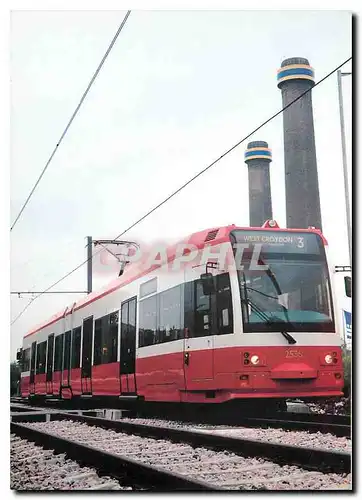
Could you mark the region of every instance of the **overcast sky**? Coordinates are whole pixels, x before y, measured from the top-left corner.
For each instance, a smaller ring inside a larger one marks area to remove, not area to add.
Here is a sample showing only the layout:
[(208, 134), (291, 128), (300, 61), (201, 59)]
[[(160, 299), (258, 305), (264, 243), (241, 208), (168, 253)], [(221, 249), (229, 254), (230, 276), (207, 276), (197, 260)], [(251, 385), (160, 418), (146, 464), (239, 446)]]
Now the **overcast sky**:
[[(210, 163), (281, 107), (281, 95), (276, 83), (276, 72), (284, 58), (296, 56), (308, 58), (318, 81), (352, 54), (351, 13), (338, 11), (231, 11), (225, 12), (189, 11), (133, 11), (129, 18), (87, 99), (33, 197), (11, 234), (11, 289), (40, 291), (53, 283), (85, 258), (84, 237), (113, 238), (185, 181)], [(54, 147), (123, 17), (125, 12), (18, 12), (11, 13), (11, 217), (13, 221)], [(131, 239), (175, 238), (202, 229), (233, 223), (247, 226), (249, 221), (247, 168), (243, 159), (246, 142), (126, 236)], [(345, 211), (336, 74), (313, 90), (313, 99), (318, 169), (323, 226), (334, 264), (349, 265)], [(274, 218), (285, 227), (285, 201), (282, 115), (248, 140), (266, 140), (272, 149), (273, 161), (270, 166)], [(36, 324), (69, 305), (80, 295), (44, 295), (36, 301), (12, 327), (11, 354), (13, 358), (24, 334)], [(351, 139), (351, 77), (344, 77), (343, 84), (349, 166)], [(85, 289), (84, 267), (57, 286), (58, 290)], [(29, 300), (29, 296), (11, 298), (11, 320), (16, 317)], [(342, 71), (351, 71), (350, 63)]]

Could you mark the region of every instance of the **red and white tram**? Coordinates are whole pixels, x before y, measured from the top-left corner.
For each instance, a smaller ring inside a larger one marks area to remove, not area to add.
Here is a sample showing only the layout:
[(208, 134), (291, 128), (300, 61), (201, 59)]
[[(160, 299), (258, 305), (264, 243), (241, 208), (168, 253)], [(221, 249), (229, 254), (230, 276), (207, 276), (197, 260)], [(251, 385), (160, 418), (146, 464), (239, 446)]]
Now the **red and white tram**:
[(60, 397), (66, 399), (81, 397), (112, 397), (146, 402), (201, 403), (215, 404), (236, 400), (267, 400), (271, 403), (289, 398), (338, 396), (342, 394), (343, 372), (340, 335), (336, 331), (332, 292), (326, 255), (326, 240), (317, 229), (280, 229), (274, 221), (269, 221), (261, 228), (220, 227), (198, 232), (166, 250), (164, 259), (150, 265), (144, 262), (128, 263), (122, 275), (104, 290), (94, 292), (28, 333), (23, 339), (22, 358), (21, 393), (23, 397)]

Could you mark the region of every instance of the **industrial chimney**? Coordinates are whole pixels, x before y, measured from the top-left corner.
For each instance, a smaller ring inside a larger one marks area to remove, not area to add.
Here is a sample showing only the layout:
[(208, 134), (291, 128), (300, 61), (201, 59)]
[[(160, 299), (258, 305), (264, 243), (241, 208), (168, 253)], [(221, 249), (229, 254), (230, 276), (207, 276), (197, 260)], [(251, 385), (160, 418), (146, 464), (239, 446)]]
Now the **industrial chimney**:
[[(322, 230), (320, 202), (317, 167), (311, 91), (307, 93), (283, 112), (284, 138), (286, 217), (288, 228), (306, 228), (311, 225)], [(290, 58), (283, 61), (278, 72), (278, 86), (281, 90), (283, 107), (314, 86), (314, 70), (310, 67), (308, 59), (303, 58)]]
[(269, 164), (272, 160), (272, 156), (271, 151), (268, 147), (268, 143), (264, 141), (255, 141), (249, 143), (245, 152), (245, 162), (248, 166), (249, 192), (249, 219), (251, 227), (261, 227), (264, 222), (269, 219), (273, 219), (272, 214), (272, 209), (271, 194)]

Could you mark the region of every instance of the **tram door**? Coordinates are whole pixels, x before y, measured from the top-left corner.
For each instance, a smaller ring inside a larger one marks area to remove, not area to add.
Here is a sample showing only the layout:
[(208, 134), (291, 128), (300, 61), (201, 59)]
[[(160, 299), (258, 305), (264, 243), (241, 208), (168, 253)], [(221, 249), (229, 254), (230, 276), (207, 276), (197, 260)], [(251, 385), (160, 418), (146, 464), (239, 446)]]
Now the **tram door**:
[(212, 296), (204, 294), (202, 283), (198, 275), (200, 271), (196, 268), (191, 270), (185, 269), (185, 276), (184, 298), (185, 324), (184, 355), (184, 366), (185, 386), (186, 390), (205, 390), (212, 386), (213, 380), (214, 346), (212, 333), (213, 329), (212, 306)]
[(46, 393), (48, 394), (52, 394), (53, 392), (53, 364), (54, 342), (54, 333), (48, 336), (47, 353), (46, 379)]
[(71, 337), (71, 332), (69, 329), (64, 335), (64, 345), (63, 354), (62, 377), (62, 387), (69, 387), (70, 383), (70, 359)]
[(121, 304), (121, 330), (120, 353), (120, 389), (121, 395), (136, 395), (137, 391), (135, 373), (136, 345), (136, 305), (137, 299), (135, 297), (127, 301), (126, 301)]
[(29, 391), (30, 395), (35, 393), (35, 376), (36, 356), (36, 341), (32, 343), (31, 348), (31, 355), (30, 370)]
[(92, 394), (91, 377), (92, 351), (93, 329), (93, 315), (83, 321), (83, 331), (82, 354), (81, 381), (81, 388), (83, 394)]

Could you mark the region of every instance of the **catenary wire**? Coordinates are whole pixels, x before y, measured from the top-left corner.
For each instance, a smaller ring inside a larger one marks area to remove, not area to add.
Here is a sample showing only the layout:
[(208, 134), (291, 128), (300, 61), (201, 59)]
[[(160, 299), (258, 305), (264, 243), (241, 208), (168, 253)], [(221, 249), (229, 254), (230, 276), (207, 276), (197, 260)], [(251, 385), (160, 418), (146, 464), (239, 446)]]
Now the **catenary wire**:
[[(263, 127), (291, 106), (306, 94), (326, 80), (353, 58), (349, 57), (321, 79), (308, 89), (292, 101), (270, 117), (246, 136), (239, 141), (201, 171), (191, 178), (157, 205), (119, 234), (114, 240), (116, 240), (132, 229), (181, 191), (187, 186), (220, 161), (223, 158), (235, 149)], [(79, 269), (100, 252), (102, 248), (90, 257), (81, 263), (58, 280), (38, 295), (26, 306), (13, 321), (11, 324), (12, 325), (18, 320), (27, 309), (31, 303)]]
[(132, 11), (127, 11), (127, 12), (122, 22), (118, 28), (114, 36), (103, 57), (91, 79), (76, 108), (71, 117), (68, 123), (49, 158), (35, 184), (31, 190), (27, 198), (14, 221), (10, 229), (12, 231), (30, 200), (35, 190), (39, 184), (46, 171), (50, 164), (61, 143), (66, 135), (72, 123), (79, 111), (85, 99), (98, 75), (104, 63), (112, 49), (129, 16)]

